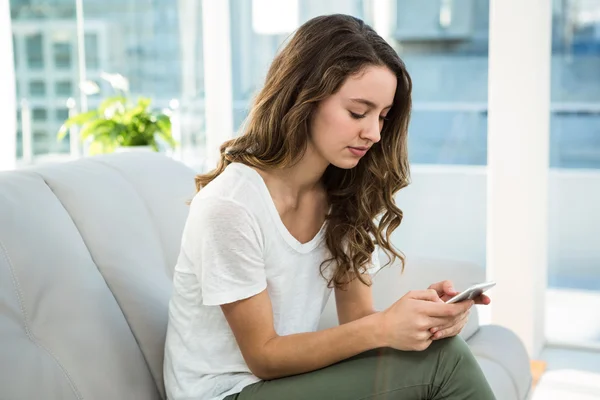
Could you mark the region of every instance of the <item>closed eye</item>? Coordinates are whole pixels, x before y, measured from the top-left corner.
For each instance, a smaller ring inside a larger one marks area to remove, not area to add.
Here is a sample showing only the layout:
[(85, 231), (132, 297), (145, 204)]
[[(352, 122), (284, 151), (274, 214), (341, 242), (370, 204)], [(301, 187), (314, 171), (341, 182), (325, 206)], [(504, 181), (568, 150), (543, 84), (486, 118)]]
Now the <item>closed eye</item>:
[[(352, 118), (357, 119), (361, 119), (366, 117), (366, 114), (358, 114), (351, 111), (349, 111), (350, 114)], [(386, 116), (380, 116), (379, 119), (383, 121), (387, 121), (390, 119)]]

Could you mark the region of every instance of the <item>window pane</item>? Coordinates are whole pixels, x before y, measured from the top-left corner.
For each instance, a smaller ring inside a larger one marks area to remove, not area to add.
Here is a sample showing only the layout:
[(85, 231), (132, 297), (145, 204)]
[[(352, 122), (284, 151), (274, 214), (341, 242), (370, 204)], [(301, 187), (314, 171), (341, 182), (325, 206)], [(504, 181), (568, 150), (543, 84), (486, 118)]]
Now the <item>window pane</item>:
[[(204, 88), (202, 50), (202, 1), (184, 1), (180, 2), (164, 1), (149, 2), (145, 0), (107, 0), (84, 2), (84, 21), (94, 21), (86, 29), (85, 39), (87, 72), (88, 79), (97, 81), (102, 93), (88, 97), (89, 109), (97, 107), (103, 99), (115, 93), (107, 82), (99, 78), (99, 70), (121, 75), (127, 79), (132, 98), (143, 96), (151, 98), (153, 107), (158, 111), (178, 102), (176, 130), (180, 130), (184, 161), (191, 164), (200, 163), (204, 154)], [(111, 43), (103, 47), (102, 43)]]
[(36, 97), (45, 96), (46, 94), (46, 86), (44, 81), (31, 81), (29, 85), (29, 92), (31, 96)]
[(55, 42), (53, 44), (54, 64), (57, 69), (68, 69), (72, 67), (71, 52), (71, 43), (67, 42)]
[(413, 110), (409, 140), (410, 158), (412, 163), (487, 165), (487, 116), (489, 1), (426, 2), (413, 0), (398, 0), (397, 5), (397, 22), (394, 35), (396, 44), (413, 80)]
[(34, 108), (32, 111), (32, 120), (38, 122), (42, 122), (46, 120), (47, 120), (47, 110), (44, 108)]
[(56, 110), (56, 120), (62, 124), (69, 116), (69, 110), (66, 108), (60, 108)]
[(89, 69), (99, 69), (99, 59), (98, 38), (97, 34), (93, 33), (85, 33), (85, 44), (86, 66)]
[(588, 315), (596, 315), (600, 301), (600, 248), (598, 240), (600, 236), (600, 190), (600, 1), (555, 0), (553, 19), (551, 115), (550, 124), (551, 132), (549, 198), (549, 247), (548, 296), (546, 333), (549, 340), (585, 345), (589, 343), (600, 344), (600, 324)]
[(579, 2), (572, 0), (559, 2), (555, 0), (555, 13), (553, 17), (552, 74), (551, 156), (551, 166), (561, 168), (589, 168), (600, 169), (600, 16), (600, 5), (598, 1)]
[(47, 131), (43, 130), (34, 130), (32, 138), (33, 144), (33, 155), (40, 155), (45, 154), (50, 152), (50, 144), (51, 140)]
[(22, 132), (19, 128), (16, 133), (16, 154), (17, 158), (22, 158), (23, 156), (22, 136)]
[[(15, 56), (16, 70), (17, 104), (18, 114), (27, 115), (30, 120), (28, 125), (20, 117), (17, 130), (29, 129), (25, 134), (31, 138), (31, 148), (26, 153), (30, 152), (35, 156), (58, 152), (68, 152), (68, 142), (66, 148), (56, 140), (56, 134), (61, 124), (55, 117), (55, 109), (64, 107), (66, 98), (75, 94), (72, 85), (76, 85), (78, 77), (75, 72), (76, 60), (75, 48), (76, 36), (75, 0), (45, 1), (31, 1), (9, 0)], [(23, 157), (22, 133), (18, 140), (17, 157)], [(23, 104), (28, 104), (29, 112), (22, 112)]]
[(43, 43), (43, 38), (41, 34), (34, 34), (26, 37), (27, 67), (33, 70), (40, 69), (44, 68)]
[(73, 94), (73, 86), (72, 82), (68, 81), (59, 81), (55, 83), (55, 94), (58, 96), (72, 96)]
[(17, 68), (19, 64), (18, 57), (19, 57), (18, 52), (19, 51), (18, 47), (18, 43), (16, 38), (14, 34), (12, 35), (13, 45), (13, 52), (15, 69), (17, 69)]

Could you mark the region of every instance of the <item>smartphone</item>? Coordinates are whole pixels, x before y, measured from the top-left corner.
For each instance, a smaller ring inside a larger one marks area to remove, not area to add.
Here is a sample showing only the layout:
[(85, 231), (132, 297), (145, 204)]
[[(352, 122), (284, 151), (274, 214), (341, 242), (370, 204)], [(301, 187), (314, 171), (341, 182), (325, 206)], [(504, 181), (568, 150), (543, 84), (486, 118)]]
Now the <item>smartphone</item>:
[(462, 301), (476, 298), (489, 289), (496, 285), (496, 283), (492, 281), (489, 282), (486, 282), (474, 285), (465, 290), (447, 301), (446, 300), (446, 304), (456, 303)]

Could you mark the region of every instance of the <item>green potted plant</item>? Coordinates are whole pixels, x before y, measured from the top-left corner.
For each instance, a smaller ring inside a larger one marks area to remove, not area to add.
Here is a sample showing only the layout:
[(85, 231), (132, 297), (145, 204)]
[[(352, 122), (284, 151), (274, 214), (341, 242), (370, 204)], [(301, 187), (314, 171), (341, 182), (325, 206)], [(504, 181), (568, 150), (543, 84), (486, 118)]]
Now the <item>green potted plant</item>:
[(130, 99), (128, 93), (128, 82), (120, 75), (103, 74), (103, 78), (109, 81), (117, 93), (103, 101), (97, 109), (77, 114), (66, 120), (58, 132), (58, 140), (63, 140), (71, 127), (76, 126), (80, 128), (80, 138), (83, 143), (90, 141), (89, 154), (94, 154), (143, 149), (159, 151), (159, 141), (163, 142), (166, 147), (175, 148), (176, 144), (171, 132), (171, 121), (168, 113), (151, 110), (151, 98), (141, 97), (135, 102)]

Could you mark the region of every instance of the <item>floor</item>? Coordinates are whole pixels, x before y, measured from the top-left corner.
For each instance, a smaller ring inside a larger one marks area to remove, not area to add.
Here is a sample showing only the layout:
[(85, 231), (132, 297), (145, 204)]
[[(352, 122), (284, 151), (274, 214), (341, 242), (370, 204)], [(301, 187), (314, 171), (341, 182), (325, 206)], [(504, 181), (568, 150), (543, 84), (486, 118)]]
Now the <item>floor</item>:
[(547, 368), (538, 383), (531, 400), (600, 400), (600, 351), (547, 347), (539, 358), (547, 363)]

